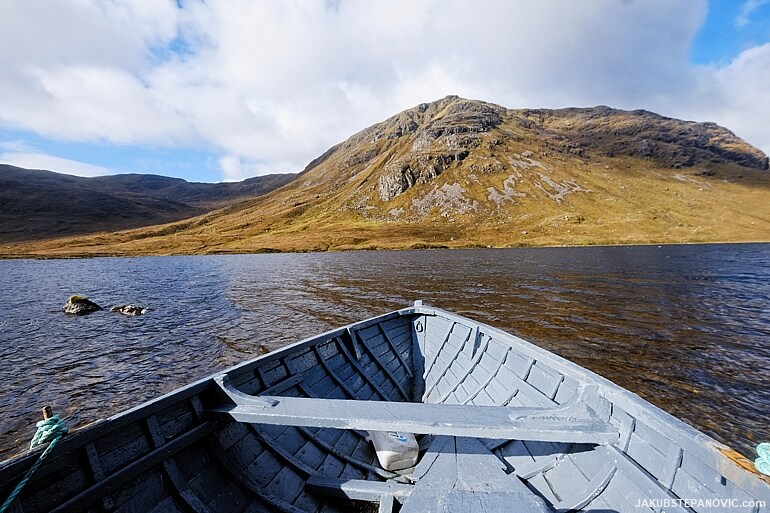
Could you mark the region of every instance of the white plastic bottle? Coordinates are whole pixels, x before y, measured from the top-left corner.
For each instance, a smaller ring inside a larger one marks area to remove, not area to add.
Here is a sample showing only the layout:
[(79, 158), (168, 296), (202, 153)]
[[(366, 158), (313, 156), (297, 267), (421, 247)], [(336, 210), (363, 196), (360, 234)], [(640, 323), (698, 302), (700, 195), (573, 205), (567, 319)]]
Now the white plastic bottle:
[(414, 434), (397, 432), (393, 431), (385, 432), (374, 431), (368, 433), (368, 439), (372, 442), (381, 466), (387, 470), (399, 470), (411, 467), (415, 465), (417, 461), (419, 453), (419, 446)]

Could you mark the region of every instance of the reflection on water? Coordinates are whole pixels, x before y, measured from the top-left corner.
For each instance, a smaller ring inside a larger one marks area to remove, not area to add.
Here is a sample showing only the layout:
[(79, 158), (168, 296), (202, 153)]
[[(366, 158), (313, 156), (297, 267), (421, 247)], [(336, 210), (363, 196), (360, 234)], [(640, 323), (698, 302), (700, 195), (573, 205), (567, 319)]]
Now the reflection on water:
[[(770, 289), (770, 245), (695, 246), (289, 254), (40, 261), (0, 261), (2, 315), (0, 321), (0, 458), (21, 451), (31, 437), (40, 407), (49, 403), (74, 426), (85, 425), (258, 354), (260, 344), (274, 349), (331, 328), (407, 305), (417, 299), (488, 323), (532, 341), (610, 379), (751, 457), (757, 442), (770, 439), (770, 430), (764, 421), (770, 402)], [(104, 306), (129, 302), (149, 305), (148, 315), (131, 318), (103, 311), (86, 317), (67, 317), (58, 310), (68, 294), (84, 294)]]

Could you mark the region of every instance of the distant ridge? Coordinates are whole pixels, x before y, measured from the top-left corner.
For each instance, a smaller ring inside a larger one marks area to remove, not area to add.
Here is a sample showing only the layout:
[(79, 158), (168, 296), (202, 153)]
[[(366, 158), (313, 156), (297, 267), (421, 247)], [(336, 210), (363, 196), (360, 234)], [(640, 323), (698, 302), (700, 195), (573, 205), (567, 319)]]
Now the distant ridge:
[(39, 240), (71, 235), (120, 230), (171, 222), (199, 215), (237, 200), (264, 194), (285, 184), (295, 176), (290, 174), (261, 176), (236, 183), (191, 183), (181, 179), (145, 174), (126, 174), (87, 178), (73, 176), (42, 170), (32, 170), (0, 164), (0, 242)]
[(717, 124), (676, 120), (642, 110), (626, 111), (605, 107), (557, 109), (509, 109), (490, 103), (450, 96), (406, 110), (363, 130), (314, 159), (299, 175), (278, 190), (185, 221), (91, 238), (78, 237), (43, 243), (7, 245), (0, 249), (6, 256), (23, 255), (158, 254), (425, 248), (750, 241), (770, 241), (770, 175), (767, 156)]

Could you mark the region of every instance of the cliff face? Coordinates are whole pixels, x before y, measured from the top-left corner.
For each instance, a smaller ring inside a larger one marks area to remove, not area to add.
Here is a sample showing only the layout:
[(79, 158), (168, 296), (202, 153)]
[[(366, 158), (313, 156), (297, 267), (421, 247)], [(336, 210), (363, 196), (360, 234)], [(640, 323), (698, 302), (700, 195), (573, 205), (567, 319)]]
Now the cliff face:
[(680, 121), (644, 111), (622, 111), (604, 107), (552, 110), (511, 110), (491, 104), (451, 96), (429, 104), (421, 104), (362, 131), (327, 152), (308, 166), (292, 186), (296, 190), (318, 189), (318, 199), (336, 198), (338, 209), (352, 211), (363, 219), (418, 222), (440, 217), (471, 215), (509, 218), (513, 205), (526, 206), (527, 214), (536, 216), (545, 204), (605, 201), (598, 189), (637, 171), (645, 171), (682, 182), (687, 176), (704, 177), (719, 175), (724, 179), (739, 181), (745, 172), (767, 171), (768, 157), (717, 124)]
[[(153, 252), (219, 252), (475, 246), (770, 240), (770, 175), (767, 156), (719, 125), (669, 119), (646, 111), (623, 111), (603, 107), (553, 110), (535, 109), (512, 110), (493, 104), (451, 96), (409, 109), (359, 132), (312, 161), (292, 182), (276, 191), (182, 223), (116, 235), (100, 246), (106, 252), (127, 253), (146, 252), (152, 239)], [(67, 241), (68, 252), (90, 247), (90, 241)]]

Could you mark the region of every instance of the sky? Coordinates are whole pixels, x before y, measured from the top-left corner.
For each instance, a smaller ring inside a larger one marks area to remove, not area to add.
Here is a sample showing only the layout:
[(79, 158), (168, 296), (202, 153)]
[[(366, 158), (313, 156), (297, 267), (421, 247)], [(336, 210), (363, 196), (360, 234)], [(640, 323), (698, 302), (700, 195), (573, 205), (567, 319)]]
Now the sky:
[(268, 173), (301, 171), (309, 161), (358, 131), (410, 107), (452, 94), (493, 102), (509, 108), (550, 108), (603, 105), (624, 109), (644, 109), (680, 119), (717, 122), (770, 155), (770, 0), (306, 0), (0, 0), (0, 163), (85, 176), (135, 172), (157, 174), (204, 182), (235, 181)]

